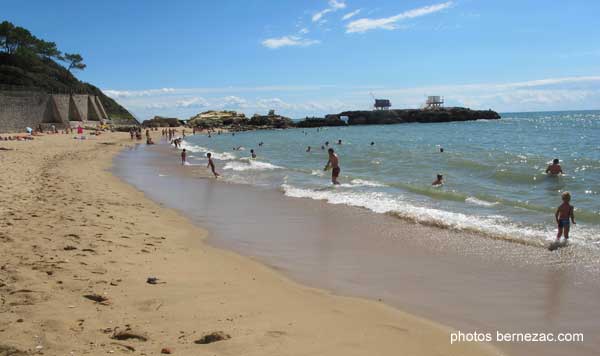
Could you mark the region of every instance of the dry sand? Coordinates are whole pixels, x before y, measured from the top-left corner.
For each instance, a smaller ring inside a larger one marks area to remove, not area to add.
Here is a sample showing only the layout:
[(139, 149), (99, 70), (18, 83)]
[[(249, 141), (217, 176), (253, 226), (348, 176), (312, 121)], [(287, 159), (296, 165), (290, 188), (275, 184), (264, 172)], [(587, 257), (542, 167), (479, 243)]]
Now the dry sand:
[[(113, 133), (82, 141), (72, 139), (70, 135), (43, 136), (27, 142), (0, 142), (0, 155), (0, 355), (41, 354), (47, 355), (160, 354), (163, 347), (178, 355), (478, 355), (498, 354), (488, 345), (463, 343), (449, 346), (449, 329), (434, 323), (402, 312), (380, 303), (338, 296), (299, 285), (251, 259), (208, 246), (204, 241), (207, 231), (198, 228), (172, 210), (164, 208), (146, 198), (143, 194), (111, 175), (108, 170), (114, 155), (131, 144), (127, 133)], [(196, 344), (197, 340), (210, 332), (222, 332), (231, 338), (209, 344)], [(84, 295), (96, 295), (107, 299), (103, 303), (87, 299)], [(147, 277), (158, 277), (158, 284), (147, 284)]]

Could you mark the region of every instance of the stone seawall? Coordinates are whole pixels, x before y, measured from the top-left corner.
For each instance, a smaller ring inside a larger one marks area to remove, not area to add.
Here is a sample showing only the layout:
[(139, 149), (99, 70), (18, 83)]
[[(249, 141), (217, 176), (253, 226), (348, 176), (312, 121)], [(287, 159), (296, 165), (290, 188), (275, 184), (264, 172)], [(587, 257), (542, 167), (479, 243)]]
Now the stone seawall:
[(13, 132), (24, 132), (27, 127), (35, 129), (39, 127), (46, 129), (53, 125), (58, 129), (62, 129), (68, 126), (81, 123), (85, 126), (95, 126), (99, 121), (108, 119), (106, 112), (99, 99), (92, 95), (80, 95), (50, 94), (39, 92), (17, 91), (0, 91), (0, 133)]
[(51, 123), (54, 118), (54, 113), (52, 112), (51, 97), (46, 94), (27, 92), (22, 92), (7, 94), (0, 92), (0, 132), (24, 132), (26, 127), (36, 128), (43, 123)]

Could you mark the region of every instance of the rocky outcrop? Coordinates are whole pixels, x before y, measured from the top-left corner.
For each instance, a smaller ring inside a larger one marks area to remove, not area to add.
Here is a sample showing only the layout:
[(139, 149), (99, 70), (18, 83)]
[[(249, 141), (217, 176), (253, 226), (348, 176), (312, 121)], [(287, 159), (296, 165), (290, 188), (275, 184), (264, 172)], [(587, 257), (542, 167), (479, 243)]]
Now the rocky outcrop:
[(192, 117), (188, 120), (188, 125), (194, 127), (198, 127), (207, 129), (210, 128), (219, 128), (229, 126), (234, 126), (247, 124), (248, 119), (246, 117), (243, 113), (238, 113), (234, 111), (215, 111), (211, 110), (211, 111), (202, 112)]
[(181, 121), (179, 119), (175, 118), (168, 118), (159, 116), (155, 116), (154, 118), (148, 120), (144, 120), (142, 124), (143, 127), (178, 127), (182, 125)]
[(348, 124), (337, 115), (328, 115), (324, 118), (312, 117), (306, 117), (305, 119), (298, 122), (296, 124), (297, 127), (306, 128), (316, 127), (333, 126), (345, 126)]
[(208, 111), (196, 115), (189, 120), (187, 124), (192, 127), (198, 127), (207, 129), (224, 128), (241, 131), (246, 130), (293, 127), (294, 123), (291, 119), (280, 115), (276, 115), (273, 110), (266, 115), (255, 114), (249, 119), (242, 113), (238, 113), (234, 111)]
[(343, 112), (337, 115), (339, 117), (347, 117), (348, 125), (363, 125), (386, 124), (409, 123), (417, 122), (422, 123), (434, 123), (458, 121), (468, 121), (485, 119), (490, 120), (500, 119), (500, 115), (496, 112), (491, 110), (473, 110), (466, 108), (455, 107), (453, 108), (442, 108), (434, 110), (416, 109), (388, 110), (364, 111), (349, 111)]
[(260, 115), (256, 114), (249, 120), (248, 125), (257, 127), (268, 128), (285, 128), (294, 127), (294, 122), (290, 118), (274, 114), (274, 112), (271, 112), (267, 115)]

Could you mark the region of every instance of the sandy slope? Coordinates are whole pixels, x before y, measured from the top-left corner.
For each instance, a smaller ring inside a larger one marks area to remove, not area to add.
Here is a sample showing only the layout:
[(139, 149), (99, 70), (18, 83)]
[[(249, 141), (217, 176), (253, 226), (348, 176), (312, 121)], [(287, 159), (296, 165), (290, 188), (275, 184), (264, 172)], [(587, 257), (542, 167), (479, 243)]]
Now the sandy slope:
[[(14, 354), (7, 350), (50, 355), (125, 353), (156, 356), (165, 346), (178, 355), (480, 355), (496, 353), (486, 346), (470, 344), (449, 345), (448, 330), (378, 303), (336, 296), (291, 282), (277, 273), (249, 259), (207, 246), (202, 239), (208, 234), (172, 211), (159, 206), (108, 173), (113, 155), (130, 144), (128, 135), (115, 133), (84, 141), (77, 141), (62, 135), (41, 137), (31, 142), (0, 142), (0, 147), (15, 149), (0, 152), (0, 355)], [(206, 345), (193, 343), (205, 333), (222, 330), (230, 339)], [(146, 341), (136, 339), (116, 340), (110, 337), (129, 328), (129, 334), (145, 337)], [(83, 296), (96, 293), (109, 299), (103, 303), (97, 303)], [(149, 276), (159, 277), (159, 285), (145, 283)]]

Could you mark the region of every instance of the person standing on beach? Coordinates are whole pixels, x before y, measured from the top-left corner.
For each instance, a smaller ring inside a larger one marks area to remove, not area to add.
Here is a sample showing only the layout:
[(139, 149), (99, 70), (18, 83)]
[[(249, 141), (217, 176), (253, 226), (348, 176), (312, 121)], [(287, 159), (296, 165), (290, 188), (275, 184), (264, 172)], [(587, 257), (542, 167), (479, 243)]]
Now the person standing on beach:
[(339, 157), (335, 153), (333, 148), (329, 148), (328, 151), (329, 159), (324, 169), (326, 171), (330, 168), (332, 168), (332, 176), (331, 180), (334, 185), (338, 185), (340, 184), (338, 180), (339, 175), (341, 170), (339, 166)]
[(571, 197), (570, 193), (565, 191), (561, 196), (563, 202), (557, 209), (555, 216), (556, 221), (558, 226), (558, 230), (556, 240), (558, 243), (564, 232), (565, 241), (569, 239), (570, 223), (576, 224), (574, 216), (574, 207), (570, 203)]
[(552, 175), (564, 174), (564, 173), (560, 164), (559, 163), (559, 159), (555, 158), (553, 161), (553, 163), (548, 166), (545, 172), (548, 173), (550, 173)]
[(211, 157), (212, 156), (211, 153), (207, 153), (206, 155), (208, 159), (208, 163), (207, 168), (210, 167), (213, 174), (214, 174), (215, 178), (217, 178), (220, 176), (215, 170), (215, 166), (213, 161)]
[(181, 159), (182, 165), (185, 165), (186, 161), (186, 151), (185, 147), (182, 151), (181, 155)]

